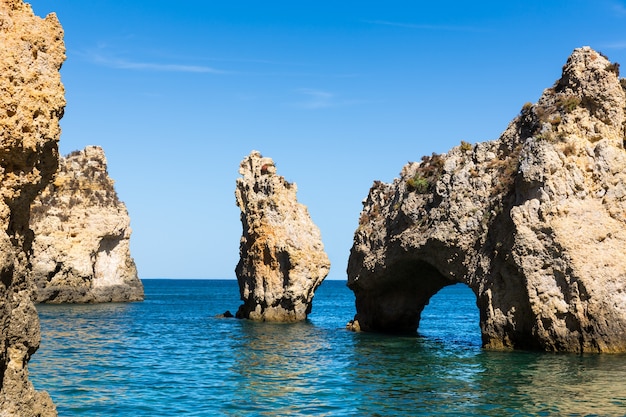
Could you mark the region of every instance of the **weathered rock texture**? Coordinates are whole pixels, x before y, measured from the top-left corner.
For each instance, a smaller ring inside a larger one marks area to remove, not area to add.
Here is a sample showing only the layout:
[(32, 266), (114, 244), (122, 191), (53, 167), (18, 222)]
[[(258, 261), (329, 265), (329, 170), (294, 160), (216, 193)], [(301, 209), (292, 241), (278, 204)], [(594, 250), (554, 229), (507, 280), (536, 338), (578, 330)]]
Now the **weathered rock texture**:
[(143, 286), (138, 277), (136, 267), (130, 253), (130, 220), (126, 207), (119, 199), (107, 171), (107, 163), (104, 152), (100, 147), (90, 146), (81, 151), (76, 151), (64, 158), (60, 158), (57, 176), (33, 203), (31, 210), (31, 227), (35, 234), (32, 261), (32, 276), (37, 286), (36, 301), (53, 303), (72, 302), (78, 303), (99, 302), (118, 302), (143, 300)]
[(240, 244), (240, 260), (235, 270), (243, 302), (235, 317), (263, 321), (290, 322), (304, 320), (311, 310), (315, 290), (329, 273), (330, 264), (322, 243), (319, 229), (312, 221), (305, 206), (297, 202), (296, 194), (297, 190), (296, 184), (287, 182), (282, 176), (276, 174), (276, 168), (271, 158), (262, 157), (259, 152), (254, 151), (241, 162), (239, 171), (242, 177), (237, 179), (236, 200), (240, 208), (243, 232)]
[(65, 107), (64, 91), (60, 78), (59, 70), (65, 58), (62, 29), (55, 15), (51, 14), (44, 19), (34, 16), (31, 7), (19, 0), (1, 0), (0, 5), (0, 44), (2, 48), (0, 55), (0, 98), (2, 111), (0, 117), (0, 416), (56, 416), (56, 409), (47, 393), (35, 391), (28, 378), (28, 362), (40, 345), (40, 332), (38, 316), (32, 300), (33, 285), (27, 276), (33, 234), (29, 227), (29, 206), (37, 194), (51, 179), (57, 167), (57, 145), (60, 133), (59, 122)]
[(471, 145), (465, 142), (443, 155), (422, 158), (422, 163), (408, 163), (393, 184), (374, 183), (364, 206), (348, 264), (348, 286), (355, 292), (357, 313), (353, 324), (367, 331), (412, 332), (419, 328), (420, 314), (432, 295), (445, 286), (459, 282), (467, 284), (477, 296), (483, 345), (491, 349), (515, 348), (583, 352), (625, 352), (626, 348), (626, 204), (625, 97), (624, 80), (618, 80), (618, 66), (586, 46), (573, 52), (563, 69), (562, 78), (545, 91), (536, 104), (527, 103), (498, 140)]

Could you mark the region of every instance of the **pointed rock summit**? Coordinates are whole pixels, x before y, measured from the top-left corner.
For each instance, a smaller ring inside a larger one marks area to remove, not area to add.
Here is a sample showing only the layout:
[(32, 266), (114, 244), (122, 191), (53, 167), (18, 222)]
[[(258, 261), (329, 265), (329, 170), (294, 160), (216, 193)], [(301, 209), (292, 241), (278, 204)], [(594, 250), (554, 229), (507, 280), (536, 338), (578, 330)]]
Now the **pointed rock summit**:
[(297, 202), (296, 193), (297, 187), (276, 173), (276, 167), (271, 158), (263, 157), (258, 151), (254, 151), (241, 162), (239, 173), (243, 176), (236, 180), (236, 202), (241, 211), (243, 231), (240, 244), (240, 260), (236, 268), (242, 304), (235, 316), (260, 321), (292, 322), (304, 320), (311, 309), (314, 292), (328, 274), (330, 263), (324, 250), (319, 229), (312, 221), (305, 206)]
[(421, 163), (408, 163), (393, 184), (375, 182), (364, 204), (348, 264), (348, 285), (355, 292), (357, 313), (352, 326), (366, 331), (413, 332), (418, 329), (421, 312), (431, 297), (444, 286), (464, 282), (476, 295), (484, 348), (496, 349), (512, 348), (580, 352), (626, 352), (626, 220), (625, 81), (619, 78), (619, 66), (587, 46), (574, 51), (563, 68), (562, 77), (534, 104), (526, 103), (498, 140), (474, 144), (462, 143), (445, 154), (422, 158)]
[(76, 151), (60, 159), (58, 172), (55, 179), (34, 202), (31, 208), (31, 226), (35, 235), (32, 259), (32, 276), (37, 287), (36, 302), (61, 303), (123, 302), (144, 300), (143, 286), (137, 275), (137, 269), (130, 253), (130, 219), (125, 205), (119, 199), (107, 171), (107, 162), (103, 149), (96, 146), (89, 146), (81, 151)]

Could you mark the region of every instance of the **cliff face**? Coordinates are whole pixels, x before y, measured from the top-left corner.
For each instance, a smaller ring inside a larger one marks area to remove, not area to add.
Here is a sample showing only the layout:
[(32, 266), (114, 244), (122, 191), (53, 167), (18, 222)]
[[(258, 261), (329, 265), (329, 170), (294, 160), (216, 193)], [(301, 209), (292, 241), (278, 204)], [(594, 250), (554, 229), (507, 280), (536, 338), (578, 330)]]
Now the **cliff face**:
[(626, 195), (625, 106), (624, 80), (618, 78), (619, 66), (586, 46), (574, 51), (563, 68), (562, 78), (544, 92), (537, 104), (526, 104), (498, 140), (474, 145), (463, 143), (446, 154), (423, 158), (421, 163), (408, 163), (393, 184), (374, 183), (365, 202), (348, 264), (348, 286), (355, 292), (357, 312), (353, 327), (369, 331), (412, 332), (418, 328), (421, 312), (431, 296), (444, 286), (459, 282), (467, 284), (476, 294), (484, 347), (494, 349), (518, 348), (578, 352), (626, 352)]
[(36, 301), (53, 303), (70, 302), (118, 302), (143, 300), (143, 287), (137, 275), (137, 270), (130, 253), (130, 219), (125, 205), (119, 200), (112, 181), (108, 175), (105, 154), (100, 147), (90, 146), (81, 151), (77, 151), (60, 160), (57, 176), (33, 203), (31, 210), (31, 227), (35, 234), (32, 261), (32, 277), (37, 286)]
[(55, 15), (51, 14), (44, 19), (34, 16), (31, 7), (18, 0), (2, 0), (0, 4), (0, 42), (2, 49), (0, 56), (0, 99), (2, 103), (0, 115), (0, 352), (0, 416), (56, 416), (55, 408), (46, 392), (36, 392), (28, 379), (28, 362), (39, 346), (40, 336), (38, 316), (31, 298), (34, 285), (27, 279), (28, 257), (34, 235), (29, 227), (29, 205), (37, 194), (51, 179), (57, 167), (57, 144), (59, 137), (59, 120), (63, 114), (65, 103), (59, 70), (65, 58), (62, 29)]
[(241, 162), (239, 173), (243, 176), (237, 179), (236, 200), (240, 208), (243, 232), (240, 244), (240, 260), (236, 268), (241, 298), (244, 302), (237, 312), (237, 318), (248, 318), (252, 320), (290, 322), (304, 320), (310, 311), (315, 289), (320, 285), (329, 272), (330, 264), (322, 243), (319, 230), (311, 220), (307, 208), (297, 202), (296, 193), (297, 187), (277, 174), (275, 165), (271, 158), (263, 158), (259, 152), (254, 151)]

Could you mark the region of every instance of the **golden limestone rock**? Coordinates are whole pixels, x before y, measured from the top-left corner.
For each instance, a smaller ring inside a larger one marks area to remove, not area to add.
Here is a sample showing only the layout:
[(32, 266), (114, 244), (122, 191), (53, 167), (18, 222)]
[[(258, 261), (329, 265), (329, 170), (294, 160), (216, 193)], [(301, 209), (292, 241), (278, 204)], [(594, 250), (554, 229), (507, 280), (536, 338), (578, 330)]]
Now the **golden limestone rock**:
[(408, 163), (393, 184), (375, 183), (366, 198), (348, 264), (348, 284), (356, 296), (356, 318), (362, 331), (416, 332), (423, 308), (440, 288), (456, 283), (466, 283), (476, 295), (484, 348), (584, 352), (626, 352), (626, 217), (625, 84), (619, 77), (619, 66), (587, 46), (574, 51), (563, 68), (562, 77), (534, 104), (526, 103), (498, 140), (474, 144), (464, 143), (445, 154), (426, 157), (419, 163)]
[(53, 303), (75, 302), (80, 303), (140, 301), (144, 297), (142, 284), (138, 277), (136, 267), (130, 253), (130, 219), (124, 203), (119, 200), (112, 181), (108, 175), (106, 157), (101, 147), (89, 146), (81, 151), (76, 151), (60, 159), (58, 173), (54, 180), (33, 203), (31, 210), (31, 227), (35, 234), (32, 260), (32, 276), (37, 288), (35, 301)]
[(0, 5), (0, 42), (2, 49), (0, 56), (0, 109), (0, 265), (0, 415), (25, 417), (38, 416), (56, 416), (56, 409), (47, 393), (35, 391), (28, 378), (28, 362), (40, 345), (40, 333), (38, 316), (32, 300), (33, 284), (28, 277), (29, 255), (34, 235), (29, 228), (29, 207), (35, 197), (50, 181), (57, 167), (57, 145), (60, 133), (59, 122), (65, 107), (64, 91), (59, 71), (65, 59), (65, 50), (62, 27), (53, 13), (44, 19), (35, 16), (30, 6), (19, 0), (1, 0)]
[(305, 206), (297, 202), (296, 193), (297, 187), (276, 173), (276, 167), (271, 158), (263, 157), (258, 151), (254, 151), (241, 162), (239, 173), (243, 176), (236, 180), (236, 202), (241, 211), (243, 231), (240, 244), (240, 260), (235, 270), (243, 303), (235, 316), (260, 321), (294, 322), (304, 320), (310, 314), (314, 292), (329, 273), (330, 263), (324, 249), (319, 229), (312, 221)]

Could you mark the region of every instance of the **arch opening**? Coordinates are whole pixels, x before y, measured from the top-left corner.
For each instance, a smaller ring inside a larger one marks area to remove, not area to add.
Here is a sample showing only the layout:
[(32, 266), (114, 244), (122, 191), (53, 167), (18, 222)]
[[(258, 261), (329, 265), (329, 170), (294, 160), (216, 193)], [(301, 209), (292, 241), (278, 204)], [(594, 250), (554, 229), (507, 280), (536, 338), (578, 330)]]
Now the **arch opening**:
[(455, 283), (455, 284), (444, 287), (431, 297), (421, 314), (421, 318), (418, 330), (418, 335), (433, 340), (459, 345), (480, 347), (482, 343), (480, 324), (480, 313), (477, 304), (477, 298), (472, 289), (464, 283)]
[(390, 333), (415, 333), (419, 327), (422, 311), (432, 296), (444, 287), (449, 286), (456, 283), (440, 273), (436, 268), (427, 262), (419, 260), (404, 260), (389, 267), (377, 282), (375, 288), (364, 289), (357, 287), (353, 287), (356, 297), (357, 319), (362, 330)]

